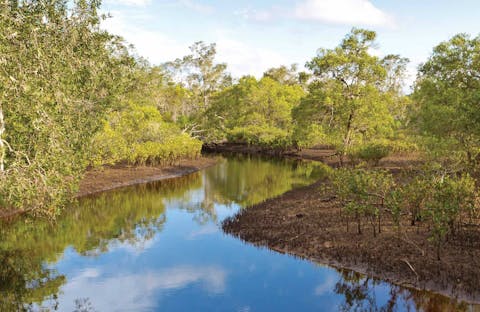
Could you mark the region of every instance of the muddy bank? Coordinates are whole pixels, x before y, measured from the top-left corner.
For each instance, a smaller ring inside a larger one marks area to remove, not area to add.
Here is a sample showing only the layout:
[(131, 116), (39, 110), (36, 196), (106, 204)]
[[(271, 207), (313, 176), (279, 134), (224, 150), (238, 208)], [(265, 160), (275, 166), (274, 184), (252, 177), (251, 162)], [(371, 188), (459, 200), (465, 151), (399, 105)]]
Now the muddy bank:
[[(234, 154), (239, 153), (243, 154), (264, 155), (279, 156), (302, 160), (312, 160), (319, 161), (331, 166), (335, 167), (339, 165), (339, 156), (334, 148), (327, 146), (320, 146), (312, 148), (300, 149), (279, 150), (244, 144), (232, 143), (223, 143), (219, 144), (205, 144), (203, 147), (203, 152), (208, 153), (223, 153)], [(423, 163), (419, 154), (415, 153), (405, 153), (403, 154), (394, 154), (384, 158), (379, 162), (378, 166), (385, 169), (394, 171), (396, 170), (408, 168), (413, 168)]]
[(323, 180), (310, 186), (290, 191), (278, 197), (246, 209), (238, 215), (226, 220), (223, 224), (224, 231), (255, 245), (268, 247), (282, 253), (286, 253), (338, 268), (349, 269), (410, 288), (431, 290), (448, 296), (475, 303), (480, 303), (480, 238), (471, 233), (448, 243), (442, 253), (442, 259), (438, 262), (433, 246), (428, 241), (427, 229), (422, 226), (412, 228), (406, 219), (403, 224), (406, 234), (399, 237), (391, 221), (383, 220), (382, 233), (373, 238), (369, 225), (365, 223), (363, 234), (357, 234), (355, 226), (351, 223), (348, 233), (345, 220), (341, 213), (341, 206), (331, 191), (320, 191), (329, 181)]
[(217, 154), (219, 153), (238, 154), (242, 154), (257, 155), (255, 154), (278, 156), (284, 156), (290, 153), (294, 152), (294, 150), (275, 149), (253, 145), (251, 145), (240, 143), (207, 143), (202, 146), (202, 153), (213, 153)]
[(186, 160), (180, 161), (177, 165), (165, 167), (145, 166), (126, 166), (122, 165), (91, 170), (86, 173), (80, 184), (79, 191), (76, 197), (80, 197), (114, 189), (138, 184), (151, 182), (166, 179), (174, 178), (186, 175), (211, 166), (217, 163), (217, 159), (212, 157), (200, 157), (202, 158), (191, 160)]

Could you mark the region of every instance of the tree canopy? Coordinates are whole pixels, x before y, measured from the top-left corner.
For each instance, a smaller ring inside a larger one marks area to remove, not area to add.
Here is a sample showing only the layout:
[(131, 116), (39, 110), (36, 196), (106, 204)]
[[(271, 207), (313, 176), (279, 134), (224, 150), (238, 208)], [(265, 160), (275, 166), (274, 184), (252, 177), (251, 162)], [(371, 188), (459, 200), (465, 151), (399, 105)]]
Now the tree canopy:
[(225, 89), (214, 97), (210, 108), (207, 112), (207, 127), (211, 129), (211, 133), (219, 138), (227, 138), (231, 141), (281, 147), (287, 145), (293, 128), (291, 112), (299, 103), (304, 93), (303, 89), (297, 85), (285, 85), (268, 77), (259, 80), (250, 76), (240, 78), (238, 83)]
[(479, 163), (480, 145), (480, 41), (480, 37), (472, 38), (465, 34), (459, 34), (435, 47), (431, 56), (426, 63), (420, 66), (413, 97), (418, 106), (415, 116), (419, 130), (424, 134), (442, 141), (447, 141), (452, 148), (462, 151), (466, 154), (467, 162), (474, 165)]
[(328, 138), (327, 142), (336, 146), (345, 153), (356, 144), (376, 138), (392, 136), (395, 124), (390, 106), (401, 97), (400, 88), (401, 76), (405, 70), (406, 60), (397, 56), (389, 55), (382, 59), (371, 54), (370, 50), (375, 46), (376, 32), (359, 29), (353, 29), (335, 49), (319, 49), (317, 56), (306, 64), (313, 74), (313, 81), (310, 85), (308, 94), (294, 113), (297, 124), (297, 136), (299, 140), (308, 137), (308, 133), (316, 130)]

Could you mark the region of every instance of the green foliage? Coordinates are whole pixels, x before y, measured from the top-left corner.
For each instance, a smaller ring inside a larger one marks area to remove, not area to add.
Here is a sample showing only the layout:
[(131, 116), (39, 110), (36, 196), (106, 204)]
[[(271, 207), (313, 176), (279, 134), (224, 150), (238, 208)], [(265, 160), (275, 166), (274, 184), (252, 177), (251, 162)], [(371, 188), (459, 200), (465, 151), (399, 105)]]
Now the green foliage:
[[(199, 153), (201, 143), (182, 133), (177, 126), (162, 119), (158, 110), (173, 112), (168, 118), (172, 120), (183, 114), (182, 104), (191, 94), (178, 86), (171, 84), (160, 67), (150, 67), (143, 59), (135, 59), (120, 39), (99, 28), (102, 18), (98, 13), (100, 2), (95, 0), (69, 2), (55, 1), (0, 2), (0, 125), (0, 205), (7, 215), (11, 212), (25, 212), (54, 218), (60, 210), (74, 195), (78, 186), (78, 181), (87, 165), (127, 161), (133, 163), (173, 163), (180, 157), (196, 157)], [(164, 102), (175, 99), (166, 109)]]
[(480, 37), (472, 38), (465, 34), (459, 34), (435, 47), (431, 56), (426, 63), (420, 67), (413, 98), (417, 104), (418, 109), (413, 112), (414, 121), (421, 133), (445, 142), (449, 145), (441, 157), (448, 157), (451, 150), (463, 150), (463, 163), (469, 166), (478, 166), (480, 158), (480, 115), (478, 109), (480, 82)]
[(369, 219), (375, 236), (375, 220), (378, 221), (378, 227), (380, 233), (382, 211), (389, 211), (395, 224), (400, 232), (402, 215), (406, 214), (410, 215), (412, 227), (420, 220), (428, 224), (430, 231), (430, 239), (437, 249), (437, 255), (440, 259), (440, 251), (448, 236), (454, 237), (462, 227), (462, 223), (467, 219), (472, 220), (478, 217), (478, 198), (475, 180), (467, 174), (461, 175), (440, 175), (434, 172), (430, 172), (423, 175), (419, 175), (400, 185), (394, 181), (392, 174), (383, 171), (373, 170), (341, 168), (333, 171), (330, 176), (334, 188), (347, 216), (347, 232), (348, 230), (348, 218), (354, 217), (357, 223), (358, 234), (362, 232), (361, 222), (363, 218)]
[(94, 149), (92, 157), (92, 165), (97, 166), (107, 164), (127, 163), (138, 165), (171, 165), (181, 159), (188, 158), (197, 158), (200, 154), (202, 143), (198, 140), (194, 139), (187, 134), (182, 132), (175, 124), (164, 121), (161, 115), (155, 107), (149, 106), (140, 106), (132, 104), (120, 112), (112, 113), (106, 123), (102, 132), (98, 133), (93, 142)]
[(291, 111), (299, 102), (304, 93), (300, 86), (284, 85), (268, 77), (258, 81), (253, 77), (242, 77), (238, 83), (224, 90), (216, 95), (206, 115), (206, 128), (212, 129), (216, 137), (211, 139), (220, 140), (227, 137), (230, 141), (239, 139), (241, 142), (267, 145), (271, 143), (277, 146), (287, 146), (291, 143), (289, 137), (293, 129)]
[(321, 125), (326, 137), (330, 137), (329, 141), (334, 143), (337, 147), (344, 154), (354, 146), (373, 139), (392, 136), (395, 127), (394, 110), (394, 105), (403, 98), (400, 93), (402, 80), (407, 60), (396, 56), (390, 55), (382, 59), (370, 54), (369, 49), (373, 46), (376, 36), (375, 32), (359, 29), (354, 29), (345, 38), (339, 46), (332, 50), (320, 49), (317, 56), (307, 63), (308, 68), (313, 71), (314, 81), (309, 87), (309, 93), (294, 112), (294, 116), (298, 128), (297, 135), (301, 141), (305, 134), (305, 129), (313, 129), (310, 125)]
[(87, 162), (90, 141), (95, 132), (99, 129), (106, 114), (116, 101), (128, 81), (129, 69), (134, 62), (120, 40), (100, 29), (101, 18), (97, 13), (99, 2), (93, 1), (78, 1), (71, 5), (64, 1), (31, 1), (27, 2), (7, 1), (0, 2), (0, 62), (2, 69), (0, 73), (0, 201), (5, 210), (27, 210), (33, 214), (56, 215), (60, 206), (75, 192), (78, 179)]
[(361, 222), (364, 217), (370, 220), (372, 226), (374, 237), (376, 234), (376, 220), (378, 220), (378, 231), (381, 232), (380, 218), (385, 205), (389, 205), (386, 201), (388, 195), (395, 185), (392, 174), (385, 171), (378, 170), (350, 169), (342, 168), (332, 171), (330, 177), (336, 193), (343, 205), (345, 211), (348, 216), (353, 216), (356, 220), (358, 233), (361, 234), (362, 230)]
[(384, 144), (378, 143), (368, 143), (370, 144), (363, 145), (355, 149), (348, 152), (350, 157), (355, 160), (358, 159), (377, 166), (381, 159), (387, 157), (391, 152), (390, 146)]
[(400, 201), (400, 207), (402, 211), (409, 213), (411, 220), (411, 225), (415, 226), (416, 222), (422, 219), (425, 214), (425, 202), (429, 193), (429, 190), (431, 186), (431, 180), (422, 176), (416, 176), (410, 181), (401, 187), (398, 193)]
[(402, 155), (407, 155), (411, 153), (418, 152), (420, 151), (419, 144), (416, 140), (416, 138), (408, 135), (404, 135), (401, 133), (397, 133), (395, 138), (387, 140), (376, 140), (377, 143), (385, 146), (389, 149), (392, 154)]
[(296, 85), (300, 85), (304, 86), (308, 79), (308, 74), (303, 72), (299, 73), (297, 64), (292, 64), (289, 69), (287, 66), (281, 66), (277, 68), (270, 68), (264, 73), (263, 77), (272, 79), (284, 85), (288, 85), (292, 86)]
[(311, 124), (299, 126), (297, 121), (292, 135), (292, 139), (298, 147), (302, 148), (306, 148), (317, 145), (340, 146), (335, 140), (332, 136), (328, 136), (323, 126), (319, 124)]
[(231, 130), (227, 132), (227, 140), (230, 142), (242, 143), (276, 149), (281, 149), (292, 146), (291, 137), (288, 132), (278, 128), (266, 126), (262, 126), (250, 125), (252, 126), (240, 127), (236, 127)]
[(216, 51), (216, 43), (208, 44), (200, 41), (194, 43), (190, 48), (191, 54), (178, 59), (172, 62), (164, 64), (164, 68), (168, 71), (174, 80), (181, 81), (192, 93), (194, 98), (191, 108), (193, 114), (200, 112), (204, 112), (209, 106), (211, 97), (218, 91), (227, 86), (231, 85), (232, 79), (226, 71), (227, 65), (224, 63), (215, 63)]
[(428, 190), (427, 199), (425, 203), (426, 209), (426, 214), (430, 219), (432, 225), (431, 238), (437, 247), (437, 255), (440, 260), (440, 249), (448, 234), (455, 235), (458, 224), (462, 216), (476, 214), (476, 209), (475, 205), (476, 197), (475, 181), (468, 175), (464, 175), (459, 177), (455, 176), (451, 177), (447, 176), (433, 179)]

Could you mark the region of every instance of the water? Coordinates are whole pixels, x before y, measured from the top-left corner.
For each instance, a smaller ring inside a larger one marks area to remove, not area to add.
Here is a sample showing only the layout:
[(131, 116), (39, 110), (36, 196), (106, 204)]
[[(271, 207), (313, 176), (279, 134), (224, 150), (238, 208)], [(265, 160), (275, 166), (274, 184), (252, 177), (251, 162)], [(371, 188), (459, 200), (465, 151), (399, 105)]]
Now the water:
[(222, 232), (220, 224), (223, 219), (234, 214), (244, 207), (278, 195), (294, 187), (310, 184), (322, 174), (322, 167), (315, 164), (237, 156), (222, 160), (218, 165), (182, 178), (122, 189), (83, 199), (79, 204), (68, 211), (54, 224), (43, 222), (24, 222), (9, 228), (3, 228), (0, 246), (0, 311), (15, 311), (24, 308), (34, 310), (83, 311), (336, 311), (427, 311), (462, 310), (469, 311), (476, 308), (437, 295), (410, 290), (367, 278), (353, 272), (343, 272), (246, 244)]

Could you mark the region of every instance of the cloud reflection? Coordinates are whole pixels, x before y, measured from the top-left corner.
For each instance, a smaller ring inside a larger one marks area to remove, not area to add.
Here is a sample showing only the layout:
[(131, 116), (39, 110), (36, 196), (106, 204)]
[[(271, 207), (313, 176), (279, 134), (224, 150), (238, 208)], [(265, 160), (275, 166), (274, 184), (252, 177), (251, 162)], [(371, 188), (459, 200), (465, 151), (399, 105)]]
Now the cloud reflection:
[(333, 276), (329, 275), (330, 276), (327, 276), (323, 283), (317, 286), (314, 291), (316, 296), (322, 296), (331, 292), (333, 292), (334, 288), (335, 288), (336, 280)]
[(169, 294), (173, 292), (199, 283), (203, 290), (214, 296), (225, 292), (227, 272), (222, 268), (214, 266), (197, 267), (193, 266), (178, 266), (155, 272), (148, 272), (140, 274), (135, 274), (116, 276), (103, 276), (99, 270), (94, 268), (88, 268), (75, 277), (62, 289), (63, 295), (60, 299), (60, 309), (72, 312), (76, 298), (88, 298), (97, 311), (142, 311), (154, 309), (158, 300), (162, 294)]
[(203, 236), (215, 234), (219, 232), (219, 229), (217, 225), (213, 224), (209, 225), (207, 225), (202, 227), (201, 229), (196, 231), (192, 231), (188, 236), (187, 239), (192, 240), (196, 239)]

